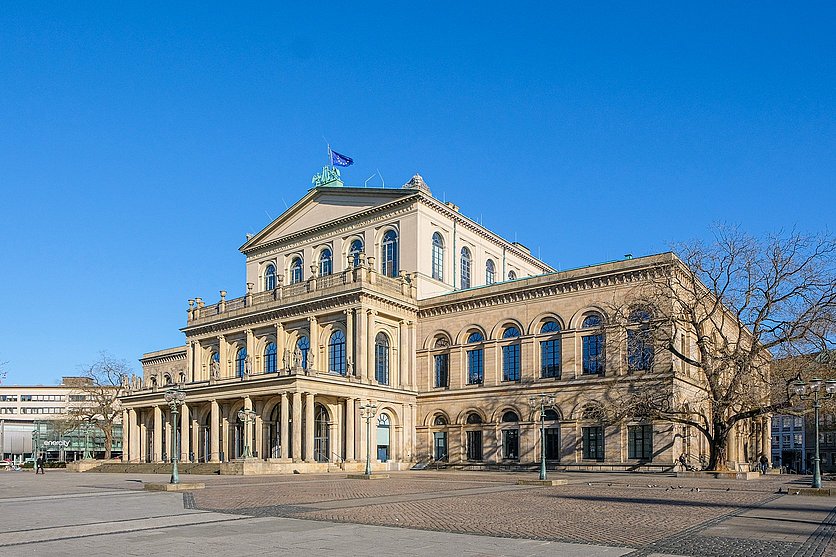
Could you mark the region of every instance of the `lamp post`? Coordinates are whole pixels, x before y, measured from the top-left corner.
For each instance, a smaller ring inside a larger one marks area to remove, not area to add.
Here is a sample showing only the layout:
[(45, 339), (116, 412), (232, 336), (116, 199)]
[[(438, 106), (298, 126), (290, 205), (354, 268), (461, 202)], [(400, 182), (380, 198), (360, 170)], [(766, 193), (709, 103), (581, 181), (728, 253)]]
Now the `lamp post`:
[(543, 481), (547, 480), (546, 460), (545, 449), (545, 436), (544, 419), (545, 409), (553, 407), (555, 403), (555, 396), (550, 394), (543, 393), (529, 397), (529, 405), (534, 413), (539, 406), (540, 416), (540, 469), (539, 480)]
[(237, 416), (239, 420), (244, 423), (243, 431), (244, 441), (242, 458), (248, 458), (252, 457), (249, 443), (250, 437), (247, 426), (249, 422), (254, 421), (256, 413), (250, 409), (243, 409), (238, 411)]
[(371, 448), (370, 425), (371, 419), (377, 414), (377, 405), (373, 404), (371, 402), (360, 406), (361, 418), (366, 420), (366, 425), (367, 449), (365, 471), (365, 475), (369, 476), (372, 474), (371, 465)]
[(33, 457), (37, 458), (39, 454), (38, 446), (39, 444), (39, 424), (36, 420), (34, 423), (33, 436)]
[(171, 452), (172, 468), (172, 472), (170, 480), (170, 484), (179, 484), (178, 462), (179, 454), (179, 448), (177, 442), (177, 419), (179, 412), (179, 407), (184, 403), (186, 396), (186, 392), (173, 388), (166, 391), (164, 398), (169, 405), (172, 417)]
[[(815, 444), (814, 473), (812, 483), (812, 488), (821, 488), (820, 454), (819, 429), (819, 412), (821, 405), (821, 400), (825, 400), (833, 398), (836, 391), (836, 380), (830, 380), (824, 381), (819, 378), (814, 378), (808, 383), (799, 378), (791, 383), (791, 392), (803, 401), (812, 400), (813, 402), (815, 429)], [(825, 394), (820, 394), (823, 385)]]

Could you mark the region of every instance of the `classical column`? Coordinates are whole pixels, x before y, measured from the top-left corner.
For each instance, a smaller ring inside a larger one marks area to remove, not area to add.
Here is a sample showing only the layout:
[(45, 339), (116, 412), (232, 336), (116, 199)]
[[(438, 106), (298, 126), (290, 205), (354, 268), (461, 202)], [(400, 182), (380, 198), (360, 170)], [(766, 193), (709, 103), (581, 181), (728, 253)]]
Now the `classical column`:
[(409, 341), (407, 363), (407, 380), (401, 387), (416, 390), (417, 379), (416, 377), (417, 363), (417, 330), (415, 320), (407, 322)]
[[(220, 442), (221, 450), (223, 453), (223, 460), (227, 462), (232, 459), (232, 453), (230, 445), (229, 420), (228, 416), (222, 414), (221, 419), (221, 437)], [(228, 404), (225, 411), (228, 412)]]
[(305, 394), (305, 449), (304, 453), (306, 462), (314, 462), (314, 433), (315, 429), (314, 420), (314, 394), (309, 392)]
[(354, 461), (355, 457), (355, 398), (345, 398), (345, 408), (344, 415), (346, 436), (345, 455), (345, 460), (349, 462)]
[(399, 356), (398, 377), (397, 382), (392, 386), (406, 388), (409, 382), (408, 376), (410, 347), (409, 344), (409, 335), (407, 329), (407, 323), (404, 319), (399, 322), (399, 337), (398, 342)]
[(140, 462), (144, 462), (148, 460), (147, 449), (147, 440), (148, 436), (147, 427), (145, 421), (145, 414), (146, 413), (142, 412), (139, 417), (140, 420), (139, 425), (139, 449), (138, 453), (140, 456)]
[(366, 339), (366, 366), (367, 374), (366, 379), (370, 384), (374, 378), (375, 370), (374, 364), (375, 360), (374, 348), (375, 336), (375, 317), (377, 313), (376, 311), (370, 309), (365, 313), (367, 314)]
[(229, 368), (227, 360), (228, 345), (223, 335), (220, 335), (217, 337), (219, 345), (218, 351), (219, 357), (219, 368), (220, 366), (219, 374), (221, 378), (227, 378), (229, 375)]
[(152, 462), (162, 462), (162, 442), (163, 428), (161, 407), (155, 405), (153, 408), (153, 447)]
[(346, 318), (346, 351), (347, 361), (352, 363), (352, 369), (347, 369), (346, 371), (348, 375), (356, 375), (356, 369), (353, 349), (354, 345), (353, 330), (353, 310), (349, 309), (343, 312)]
[[(250, 362), (249, 373), (253, 374), (257, 372), (255, 365), (256, 360), (255, 355), (255, 341), (252, 329), (246, 329), (246, 348), (247, 356)], [(262, 369), (257, 371), (265, 371)], [(246, 369), (246, 363), (245, 365), (245, 371)]]
[(180, 462), (189, 462), (190, 444), (191, 439), (189, 425), (190, 427), (190, 410), (188, 405), (184, 403), (180, 409)]
[[(128, 412), (128, 445), (130, 462), (140, 462), (139, 448), (140, 442), (137, 413), (135, 409), (131, 408)], [(124, 429), (123, 431), (123, 447), (125, 446)]]
[(170, 462), (173, 457), (175, 449), (172, 442), (172, 429), (171, 416), (169, 412), (163, 413), (163, 438), (166, 449), (163, 458), (163, 462)]
[(290, 454), (289, 439), (289, 418), (288, 397), (286, 392), (282, 392), (281, 395), (280, 420), (280, 443), (281, 449), (280, 458), (289, 458)]
[(123, 446), (121, 462), (130, 462), (131, 454), (129, 423), (129, 412), (127, 409), (123, 409), (122, 414), (122, 448)]
[(262, 417), (260, 413), (257, 413), (254, 419), (253, 426), (255, 429), (254, 433), (255, 437), (254, 444), (253, 456), (264, 459), (267, 453), (264, 449), (264, 426)]
[[(319, 330), (317, 319), (314, 315), (309, 317), (310, 345), (310, 350), (307, 365), (308, 363), (308, 369), (318, 369), (327, 370), (327, 366), (323, 366), (320, 361)], [(312, 354), (315, 357), (311, 357)]]
[[(244, 420), (244, 426), (242, 432), (244, 439), (244, 446), (250, 446), (251, 453), (254, 447), (252, 442), (253, 436), (253, 421), (248, 418)], [(249, 396), (245, 396), (243, 402), (243, 410), (248, 413), (252, 411), (252, 401)]]
[(195, 381), (194, 372), (194, 368), (193, 364), (194, 356), (194, 341), (189, 341), (186, 346), (187, 350), (186, 355), (186, 381)]
[(283, 369), (282, 362), (283, 364), (286, 342), (284, 328), (283, 324), (279, 321), (276, 325), (276, 337), (277, 359), (277, 369)]
[(219, 462), (220, 443), (219, 434), (219, 407), (217, 401), (213, 399), (210, 404), (210, 451), (209, 460), (212, 462)]
[(293, 418), (292, 450), (293, 460), (297, 462), (302, 462), (302, 403), (301, 392), (293, 392), (293, 400), (292, 404)]
[(368, 374), (366, 352), (367, 348), (366, 337), (368, 336), (367, 329), (367, 320), (361, 308), (357, 314), (357, 334), (356, 339), (357, 357), (354, 363), (355, 367), (355, 374), (363, 383), (367, 382)]
[[(191, 421), (190, 441), (191, 457), (191, 462), (198, 462), (202, 440), (200, 437), (200, 425), (197, 419), (193, 417)], [(204, 457), (208, 459), (208, 454)]]

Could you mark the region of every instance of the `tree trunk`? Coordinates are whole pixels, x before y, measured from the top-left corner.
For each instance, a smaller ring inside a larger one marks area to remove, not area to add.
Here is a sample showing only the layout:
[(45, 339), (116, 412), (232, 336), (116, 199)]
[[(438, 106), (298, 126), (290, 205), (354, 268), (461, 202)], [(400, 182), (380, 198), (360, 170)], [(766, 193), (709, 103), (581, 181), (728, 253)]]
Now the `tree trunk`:
[(715, 422), (713, 425), (714, 435), (709, 441), (709, 460), (707, 470), (714, 471), (720, 471), (727, 470), (727, 446), (729, 430), (724, 422)]
[(105, 439), (105, 449), (104, 458), (107, 460), (111, 459), (112, 451), (113, 435), (112, 430), (112, 426), (104, 429)]

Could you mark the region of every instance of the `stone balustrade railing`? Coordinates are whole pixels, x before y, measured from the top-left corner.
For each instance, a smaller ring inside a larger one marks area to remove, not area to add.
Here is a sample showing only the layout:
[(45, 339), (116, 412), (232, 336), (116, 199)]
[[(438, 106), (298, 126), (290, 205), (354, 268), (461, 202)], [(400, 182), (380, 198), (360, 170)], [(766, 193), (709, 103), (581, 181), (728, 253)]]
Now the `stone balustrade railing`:
[(217, 304), (205, 305), (201, 298), (190, 300), (187, 317), (188, 325), (218, 317), (244, 313), (258, 306), (279, 305), (289, 300), (297, 301), (301, 298), (311, 297), (358, 287), (364, 287), (409, 299), (416, 299), (417, 274), (400, 273), (399, 277), (391, 277), (380, 274), (370, 266), (360, 266), (355, 268), (325, 276), (315, 276), (303, 282), (285, 285), (279, 284), (275, 290), (252, 293), (252, 283), (248, 283), (248, 293), (241, 298), (226, 299), (226, 291), (221, 291), (221, 299)]

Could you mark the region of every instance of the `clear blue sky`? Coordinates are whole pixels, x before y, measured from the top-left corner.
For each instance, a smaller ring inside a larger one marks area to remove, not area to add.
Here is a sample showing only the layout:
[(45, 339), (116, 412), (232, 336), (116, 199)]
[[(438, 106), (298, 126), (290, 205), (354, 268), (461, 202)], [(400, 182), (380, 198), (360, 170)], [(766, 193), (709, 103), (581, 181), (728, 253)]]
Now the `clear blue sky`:
[(181, 344), (187, 298), (201, 296), (212, 302), (223, 287), (236, 297), (244, 291), (244, 259), (236, 248), (304, 194), (326, 157), (325, 139), (357, 162), (342, 174), (348, 183), (360, 185), (379, 168), (388, 186), (400, 186), (418, 170), (438, 196), (459, 204), (463, 212), (562, 269), (667, 250), (671, 242), (708, 237), (712, 222), (734, 223), (755, 234), (794, 227), (815, 232), (833, 223), (836, 206), (836, 12), (831, 4), (760, 3), (737, 9), (724, 3), (627, 3), (585, 7), (519, 3), (480, 3), (471, 8), (440, 3), (325, 4), (303, 9), (262, 5), (246, 6), (143, 4), (5, 2), (0, 17), (0, 293), (0, 361), (7, 361), (8, 383), (53, 383), (106, 351), (135, 365), (143, 352)]

